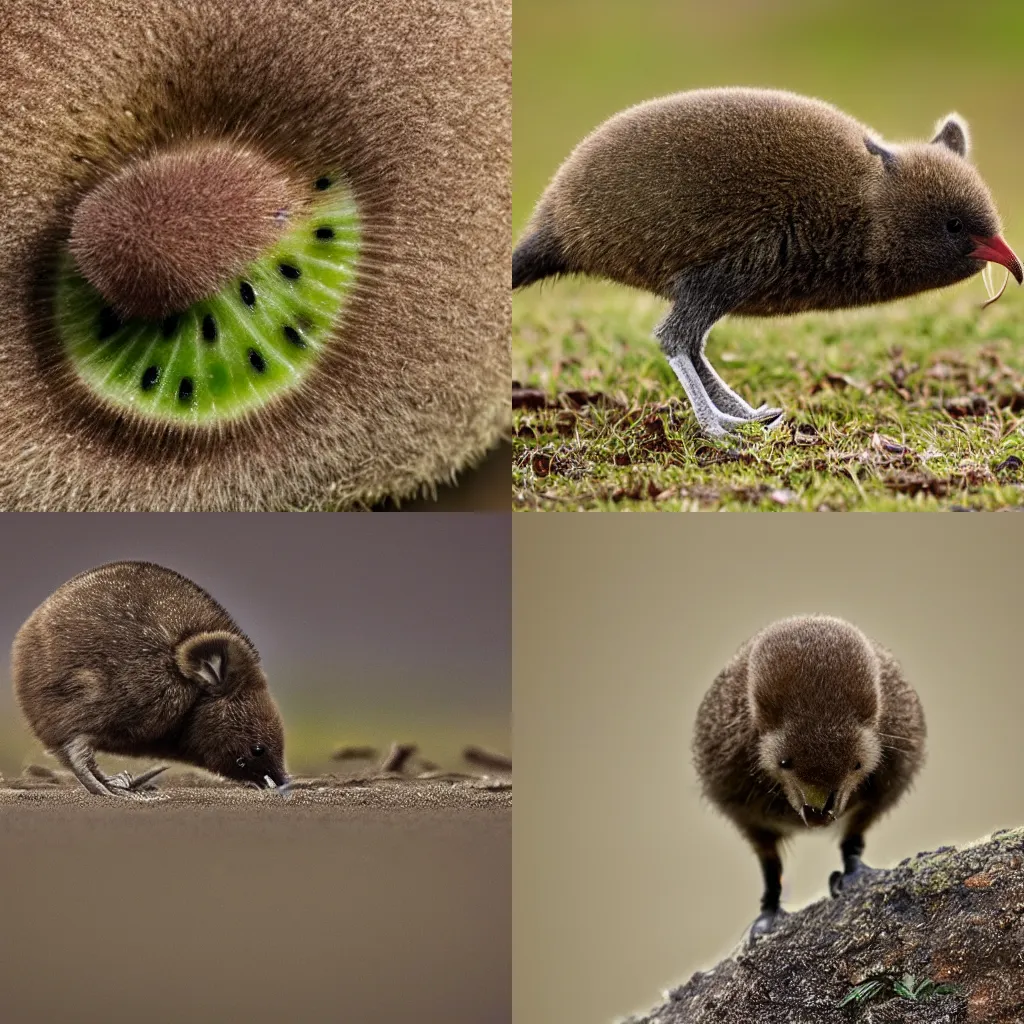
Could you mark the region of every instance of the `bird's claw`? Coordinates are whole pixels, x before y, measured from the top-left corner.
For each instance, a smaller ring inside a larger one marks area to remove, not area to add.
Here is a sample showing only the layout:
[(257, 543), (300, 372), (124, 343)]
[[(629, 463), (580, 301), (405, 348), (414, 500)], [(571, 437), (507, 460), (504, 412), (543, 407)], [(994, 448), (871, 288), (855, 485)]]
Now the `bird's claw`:
[(832, 872), (829, 878), (829, 888), (830, 894), (833, 899), (839, 898), (844, 890), (872, 876), (885, 873), (883, 869), (877, 869), (869, 867), (862, 862), (858, 862), (857, 866), (850, 872), (836, 871)]
[(778, 923), (787, 916), (787, 912), (781, 909), (773, 911), (763, 911), (751, 925), (746, 938), (746, 948), (750, 949), (761, 939), (775, 930)]
[(147, 789), (156, 789), (150, 785), (153, 779), (163, 772), (167, 770), (167, 766), (160, 766), (154, 768), (150, 768), (136, 776), (131, 775), (127, 770), (122, 771), (106, 780), (106, 784), (109, 789), (118, 791), (122, 793), (138, 793)]

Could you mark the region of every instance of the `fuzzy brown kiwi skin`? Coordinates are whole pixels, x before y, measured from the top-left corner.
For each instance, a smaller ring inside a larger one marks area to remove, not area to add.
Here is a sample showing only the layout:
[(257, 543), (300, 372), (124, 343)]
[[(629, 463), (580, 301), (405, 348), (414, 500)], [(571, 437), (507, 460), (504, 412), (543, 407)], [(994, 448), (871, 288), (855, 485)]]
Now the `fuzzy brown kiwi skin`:
[(200, 141), (161, 149), (148, 158), (130, 161), (120, 173), (104, 178), (76, 204), (68, 248), (83, 275), (122, 317), (164, 318), (217, 291), (281, 237), (287, 215), (300, 215), (309, 187), (290, 180), (256, 154), (235, 143)]
[[(508, 425), (510, 207), (511, 11), (507, 0), (387, 0), (381, 3), (146, 0), (12, 0), (9, 32), (0, 39), (0, 74), (8, 85), (0, 124), (6, 139), (0, 169), (0, 508), (11, 510), (253, 510), (342, 507), (417, 494), (477, 461)], [(303, 383), (254, 415), (207, 431), (132, 419), (106, 406), (76, 380), (62, 358), (52, 322), (52, 270), (77, 202), (93, 184), (138, 154), (191, 137), (234, 138), (311, 184), (329, 166), (345, 167), (364, 221), (359, 276), (333, 343)]]

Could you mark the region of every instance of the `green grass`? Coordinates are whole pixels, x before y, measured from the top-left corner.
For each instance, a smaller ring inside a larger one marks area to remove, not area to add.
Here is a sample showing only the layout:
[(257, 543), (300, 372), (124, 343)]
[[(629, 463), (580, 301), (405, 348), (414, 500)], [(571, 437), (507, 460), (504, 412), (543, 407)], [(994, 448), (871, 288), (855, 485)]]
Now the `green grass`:
[(681, 389), (650, 333), (667, 306), (652, 296), (597, 282), (565, 281), (517, 293), (513, 305), (513, 379), (525, 389), (514, 412), (513, 507), (525, 510), (933, 510), (945, 508), (999, 509), (1024, 505), (1024, 294), (1012, 283), (1000, 302), (982, 312), (985, 293), (979, 278), (956, 288), (883, 307), (778, 319), (727, 319), (713, 329), (708, 354), (725, 380), (755, 406), (765, 401), (786, 409), (783, 428), (751, 426), (726, 443), (703, 440)]

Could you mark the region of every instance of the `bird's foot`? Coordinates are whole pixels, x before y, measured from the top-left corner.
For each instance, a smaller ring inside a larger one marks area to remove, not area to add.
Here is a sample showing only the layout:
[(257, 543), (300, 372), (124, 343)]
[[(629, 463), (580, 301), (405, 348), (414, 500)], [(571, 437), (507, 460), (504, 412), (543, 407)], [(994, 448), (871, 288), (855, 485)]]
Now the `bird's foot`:
[(754, 410), (754, 414), (751, 418), (751, 422), (760, 422), (771, 428), (777, 427), (785, 421), (782, 408), (768, 407), (765, 403)]
[(161, 773), (167, 770), (167, 766), (161, 766), (150, 768), (136, 776), (131, 775), (127, 770), (121, 772), (104, 780), (107, 788), (117, 795), (139, 794), (146, 791), (156, 791), (156, 787), (152, 785), (152, 780)]
[(829, 891), (833, 899), (838, 898), (844, 890), (877, 876), (885, 873), (885, 869), (876, 869), (865, 865), (862, 861), (858, 861), (855, 867), (849, 871), (833, 871), (829, 878)]
[(713, 439), (720, 439), (734, 436), (736, 426), (737, 427), (747, 424), (751, 420), (722, 412), (714, 406), (709, 406), (698, 413), (698, 423), (701, 431), (705, 437)]
[(785, 422), (782, 409), (762, 406), (751, 415), (740, 417), (725, 413), (715, 409), (699, 420), (699, 426), (705, 437), (714, 439), (735, 438), (735, 428), (746, 425), (761, 423), (766, 430), (774, 430)]
[(749, 950), (761, 939), (775, 930), (777, 924), (787, 916), (787, 912), (780, 908), (774, 911), (762, 911), (752, 924), (747, 935), (746, 946)]

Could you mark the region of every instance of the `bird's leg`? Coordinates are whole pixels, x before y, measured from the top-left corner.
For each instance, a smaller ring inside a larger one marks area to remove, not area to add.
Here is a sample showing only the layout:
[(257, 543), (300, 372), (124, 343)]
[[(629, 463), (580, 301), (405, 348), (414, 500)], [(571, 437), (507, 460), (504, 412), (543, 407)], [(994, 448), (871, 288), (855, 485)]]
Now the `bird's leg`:
[(709, 396), (689, 354), (679, 353), (669, 357), (669, 363), (681, 384), (692, 407), (702, 433), (709, 437), (718, 438), (725, 437), (733, 432), (732, 428), (750, 422), (747, 419), (724, 413), (717, 408)]
[(56, 753), (59, 760), (73, 773), (89, 792), (96, 795), (126, 797), (141, 797), (139, 790), (161, 772), (166, 770), (164, 766), (149, 769), (134, 778), (126, 771), (110, 778), (106, 777), (97, 765), (94, 752), (88, 738), (80, 735), (62, 746)]
[(87, 737), (80, 735), (65, 744), (55, 752), (60, 762), (71, 771), (91, 794), (107, 796), (123, 794), (119, 791), (111, 788), (107, 785), (106, 780), (96, 764), (94, 753)]
[(840, 845), (843, 867), (842, 871), (836, 871), (831, 874), (829, 880), (829, 888), (832, 898), (838, 898), (843, 890), (861, 879), (874, 874), (882, 873), (880, 869), (874, 869), (864, 864), (861, 858), (865, 846), (862, 827), (858, 825), (853, 829), (849, 830)]
[(714, 369), (703, 350), (708, 335), (705, 335), (700, 359), (695, 366), (708, 394), (719, 409), (726, 413), (744, 418), (752, 422), (763, 422), (781, 418), (782, 412), (781, 408), (773, 408), (764, 404), (755, 409), (725, 383)]
[(748, 935), (748, 944), (753, 944), (758, 938), (771, 932), (778, 921), (785, 913), (780, 906), (782, 887), (782, 864), (778, 849), (779, 835), (769, 830), (753, 828), (746, 833), (758, 857), (763, 874), (764, 888), (760, 906), (760, 913), (751, 926)]
[(711, 367), (703, 353), (706, 338), (713, 324), (727, 312), (734, 298), (727, 273), (714, 265), (689, 271), (678, 278), (673, 285), (674, 306), (654, 332), (690, 402), (702, 432), (709, 437), (722, 437), (731, 433), (733, 428), (744, 423), (775, 418), (779, 412), (764, 409), (756, 410), (728, 388)]

